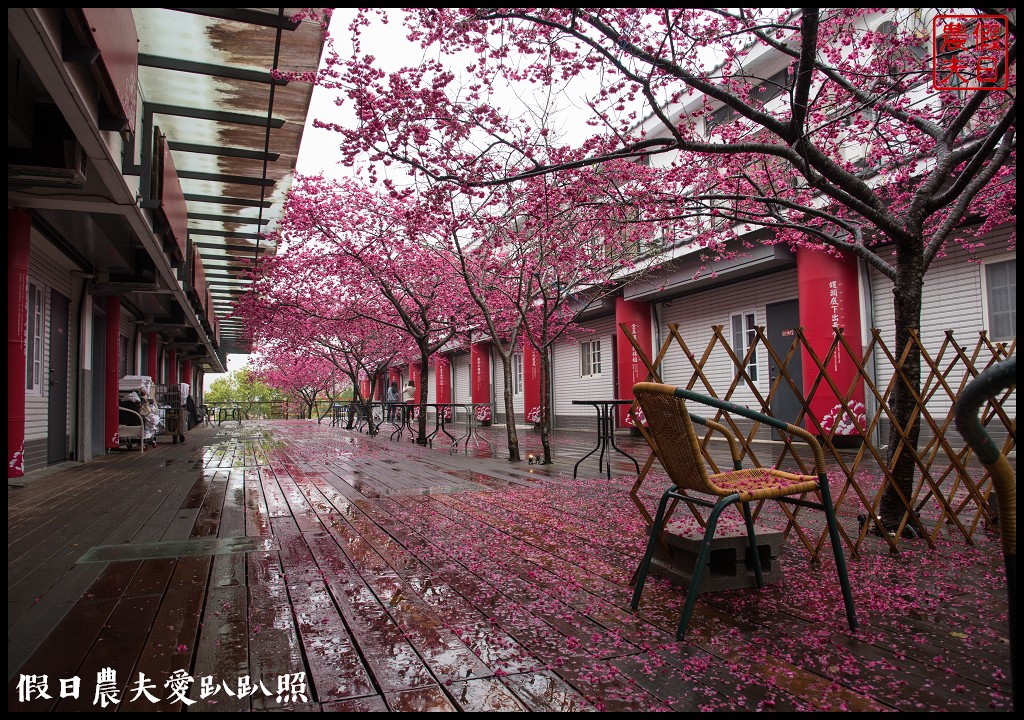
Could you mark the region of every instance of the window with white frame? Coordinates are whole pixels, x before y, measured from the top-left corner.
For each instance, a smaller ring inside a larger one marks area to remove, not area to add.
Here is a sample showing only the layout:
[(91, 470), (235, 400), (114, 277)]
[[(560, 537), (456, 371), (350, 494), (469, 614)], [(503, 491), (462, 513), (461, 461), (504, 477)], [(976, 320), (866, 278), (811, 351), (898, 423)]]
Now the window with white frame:
[(44, 296), (42, 287), (30, 282), (28, 288), (28, 314), (26, 360), (26, 389), (37, 393), (41, 392), (43, 337)]
[[(740, 361), (747, 356), (747, 352), (754, 345), (756, 338), (755, 315), (752, 311), (747, 313), (733, 314), (730, 319), (730, 323), (733, 349)], [(752, 382), (758, 382), (757, 352), (756, 348), (750, 355), (746, 369), (747, 374)]]
[(520, 353), (515, 353), (512, 358), (513, 393), (520, 396), (523, 392), (523, 355)]
[(593, 377), (600, 376), (602, 372), (601, 357), (601, 340), (590, 340), (581, 342), (580, 347), (580, 377)]
[(1015, 258), (1003, 261), (985, 263), (984, 268), (986, 312), (986, 322), (991, 340), (1012, 340), (1016, 335), (1016, 275)]

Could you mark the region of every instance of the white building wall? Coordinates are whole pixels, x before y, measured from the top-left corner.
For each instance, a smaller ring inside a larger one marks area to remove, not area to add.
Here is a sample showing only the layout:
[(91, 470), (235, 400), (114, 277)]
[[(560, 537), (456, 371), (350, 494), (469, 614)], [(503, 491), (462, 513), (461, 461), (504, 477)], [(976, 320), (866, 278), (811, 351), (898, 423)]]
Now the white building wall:
[[(668, 323), (677, 323), (679, 331), (690, 352), (695, 356), (695, 362), (700, 360), (713, 337), (713, 326), (721, 325), (723, 334), (731, 346), (730, 316), (734, 314), (754, 312), (756, 325), (766, 326), (766, 305), (795, 299), (797, 295), (797, 276), (794, 268), (763, 277), (742, 281), (691, 295), (680, 297), (659, 305), (661, 327), (658, 334), (662, 340), (669, 336)], [(736, 367), (719, 342), (702, 369), (717, 395), (724, 396), (736, 377)], [(673, 342), (663, 361), (661, 376), (665, 384), (686, 385), (694, 372), (694, 367), (677, 343)], [(768, 354), (760, 348), (757, 357), (758, 378), (756, 386), (762, 396), (768, 391)], [(739, 404), (756, 403), (755, 397), (743, 380), (730, 398)], [(703, 385), (698, 381), (695, 390), (704, 391)]]
[[(558, 425), (581, 425), (593, 421), (594, 411), (592, 407), (571, 405), (573, 400), (611, 399), (615, 397), (614, 377), (616, 360), (613, 345), (615, 333), (615, 316), (610, 316), (581, 323), (583, 331), (572, 333), (553, 346), (553, 405)], [(601, 374), (597, 376), (581, 377), (580, 344), (586, 341), (601, 343)]]
[[(953, 337), (970, 358), (979, 340), (979, 331), (987, 328), (982, 280), (983, 263), (1014, 258), (1014, 254), (1007, 251), (1005, 241), (1009, 228), (993, 234), (988, 247), (975, 253), (975, 262), (970, 261), (966, 252), (958, 247), (950, 251), (946, 257), (936, 259), (926, 274), (923, 290), (922, 313), (920, 334), (923, 347), (936, 360), (949, 329), (953, 331)], [(892, 283), (875, 270), (870, 270), (870, 279), (873, 308), (873, 325), (880, 330), (881, 339), (897, 358), (902, 349), (892, 348), (895, 327)], [(873, 352), (879, 390), (889, 387), (893, 376), (891, 364), (881, 350)], [(950, 409), (947, 391), (940, 389), (929, 403), (929, 412), (940, 423)], [(955, 392), (961, 387), (964, 366), (958, 361), (947, 374), (946, 382)], [(948, 347), (938, 364), (945, 370), (953, 364), (954, 355)], [(1010, 417), (1016, 415), (1015, 392), (1004, 407)], [(923, 364), (922, 383), (928, 383), (928, 371)]]
[[(935, 358), (946, 338), (946, 331), (951, 329), (958, 344), (970, 354), (978, 343), (979, 333), (986, 325), (982, 275), (984, 263), (1009, 259), (1015, 256), (1006, 250), (1006, 237), (1010, 229), (1004, 229), (988, 239), (989, 248), (979, 250), (971, 263), (966, 252), (958, 247), (950, 249), (946, 257), (936, 259), (925, 278), (921, 328), (921, 337), (925, 349)], [(662, 338), (667, 337), (667, 324), (675, 321), (688, 348), (699, 360), (712, 337), (711, 325), (722, 325), (725, 338), (731, 341), (729, 322), (731, 314), (753, 311), (757, 325), (765, 325), (765, 306), (796, 297), (796, 269), (762, 277), (675, 299), (659, 306)], [(892, 283), (874, 269), (867, 272), (872, 316), (863, 318), (864, 325), (879, 328), (883, 342), (891, 348), (894, 326)], [(734, 365), (723, 351), (717, 347), (704, 366), (704, 371), (716, 393), (725, 394), (735, 377)], [(668, 384), (686, 384), (692, 375), (693, 366), (678, 347), (674, 345), (667, 354), (662, 369), (662, 379)], [(891, 365), (882, 351), (877, 349), (873, 354), (877, 386), (884, 391), (893, 377)], [(943, 391), (934, 395), (930, 403), (931, 414), (941, 422), (950, 408), (949, 396)], [(767, 353), (758, 352), (758, 391), (766, 394), (768, 387)], [(960, 387), (963, 376), (962, 364), (958, 364), (946, 377), (946, 381), (955, 391)], [(751, 392), (741, 384), (731, 397), (741, 404), (756, 402)], [(945, 371), (952, 363), (951, 349), (947, 348), (941, 365)], [(1007, 413), (1013, 417), (1016, 411), (1015, 394), (1006, 404)]]
[[(26, 389), (26, 417), (25, 442), (47, 438), (50, 353), (51, 290), (56, 290), (73, 302), (71, 264), (33, 229), (31, 240), (28, 278), (30, 282), (42, 288), (44, 305), (43, 309), (41, 382), (38, 392)], [(69, 317), (69, 340), (74, 317)], [(69, 361), (69, 388), (71, 380), (72, 364)], [(69, 341), (68, 354), (73, 353), (74, 347)], [(32, 368), (27, 364), (27, 372)]]

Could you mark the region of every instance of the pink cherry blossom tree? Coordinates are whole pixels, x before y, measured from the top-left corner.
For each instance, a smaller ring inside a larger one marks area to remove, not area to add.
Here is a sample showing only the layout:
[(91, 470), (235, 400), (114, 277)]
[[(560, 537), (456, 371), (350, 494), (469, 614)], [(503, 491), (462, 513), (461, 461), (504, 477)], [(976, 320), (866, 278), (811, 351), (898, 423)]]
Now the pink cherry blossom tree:
[[(370, 407), (371, 397), (362, 397), (360, 378), (367, 377), (373, 388), (395, 360), (411, 357), (415, 347), (407, 334), (395, 329), (394, 324), (380, 323), (382, 303), (368, 287), (352, 287), (351, 278), (339, 271), (331, 270), (330, 257), (316, 254), (305, 248), (292, 246), (272, 258), (264, 260), (254, 274), (251, 289), (237, 303), (236, 314), (242, 318), (255, 347), (281, 354), (286, 349), (289, 354), (315, 358), (319, 365), (327, 364), (332, 368), (335, 379), (346, 378), (353, 391), (353, 402), (362, 407), (366, 417), (371, 417)], [(376, 431), (371, 422), (370, 433)]]
[(285, 254), (294, 253), (311, 261), (329, 284), (338, 286), (338, 295), (358, 302), (349, 302), (350, 317), (371, 321), (384, 329), (387, 336), (406, 335), (417, 349), (422, 373), (420, 387), (417, 443), (426, 444), (426, 413), (422, 411), (427, 395), (430, 356), (453, 341), (459, 331), (473, 325), (472, 308), (453, 282), (447, 264), (438, 264), (437, 248), (427, 249), (419, 238), (430, 230), (432, 219), (428, 211), (410, 195), (377, 192), (356, 180), (332, 181), (319, 176), (299, 176), (294, 183), (280, 231), (288, 239)]
[[(253, 361), (253, 372), (269, 386), (278, 390), (290, 397), (299, 400), (303, 409), (301, 417), (313, 418), (318, 400), (323, 397), (331, 404), (339, 396), (342, 388), (341, 376), (336, 366), (319, 352), (310, 352), (310, 348), (298, 346), (288, 343), (262, 343)], [(322, 414), (317, 421), (322, 420)]]
[(624, 277), (637, 277), (651, 257), (663, 251), (657, 224), (635, 222), (638, 207), (635, 192), (643, 187), (632, 182), (644, 168), (634, 163), (609, 163), (598, 172), (588, 168), (568, 169), (558, 174), (527, 179), (517, 185), (525, 200), (515, 233), (510, 235), (505, 246), (509, 257), (516, 258), (519, 275), (524, 279), (526, 301), (515, 306), (523, 319), (524, 339), (537, 350), (540, 361), (540, 402), (538, 422), (541, 434), (544, 463), (551, 463), (550, 426), (552, 408), (551, 385), (551, 356), (554, 346), (572, 330), (583, 313), (618, 291)]
[(595, 169), (589, 167), (561, 173), (556, 177), (538, 177), (470, 192), (444, 183), (427, 182), (418, 195), (430, 221), (420, 223), (418, 237), (426, 251), (437, 251), (436, 266), (454, 274), (475, 307), (476, 331), (489, 339), (503, 366), (506, 427), (510, 460), (520, 460), (513, 408), (512, 359), (526, 341), (542, 352), (540, 372), (542, 402), (536, 419), (527, 419), (540, 427), (545, 462), (550, 462), (550, 351), (580, 315), (617, 288), (617, 278), (660, 251), (652, 224), (634, 224), (638, 206), (637, 177), (646, 178), (650, 171), (635, 163), (622, 162)]
[(463, 288), (472, 305), (477, 322), (467, 330), (466, 340), (483, 337), (489, 340), (502, 365), (504, 381), (503, 393), (507, 446), (510, 461), (521, 461), (513, 400), (512, 358), (520, 341), (525, 317), (517, 308), (531, 302), (527, 283), (509, 254), (506, 239), (514, 230), (520, 197), (508, 187), (499, 187), (488, 193), (468, 194), (445, 185), (434, 185), (424, 195), (424, 201), (434, 206), (432, 230), (419, 236), (428, 251), (437, 250), (438, 264)]
[[(954, 242), (972, 251), (990, 229), (1013, 220), (1015, 205), (1015, 104), (1012, 89), (932, 93), (931, 29), (927, 12), (886, 10), (888, 23), (879, 23), (882, 11), (856, 8), (788, 10), (625, 8), (418, 8), (401, 12), (407, 36), (423, 48), (423, 63), (388, 73), (362, 46), (362, 35), (380, 10), (360, 12), (348, 29), (352, 53), (331, 55), (317, 83), (335, 89), (356, 115), (355, 123), (323, 121), (317, 124), (336, 131), (347, 163), (370, 162), (371, 173), (396, 162), (422, 176), (470, 190), (629, 159), (659, 167), (645, 219), (679, 220), (684, 236), (718, 253), (729, 253), (736, 223), (771, 229), (767, 242), (855, 255), (894, 283), (895, 345), (902, 350), (920, 323), (923, 281), (930, 265)], [(919, 432), (915, 399), (921, 384), (918, 355), (912, 349), (890, 404), (895, 419), (889, 445), (895, 480), (882, 499), (884, 525), (894, 528), (909, 509), (915, 464), (905, 445), (916, 448)], [(513, 112), (496, 101), (503, 84), (521, 89), (520, 97), (552, 98), (557, 90), (584, 79), (593, 85), (574, 111), (590, 113), (591, 137), (552, 149), (537, 114)], [(1016, 37), (1012, 23), (991, 85), (1015, 87)]]
[[(407, 338), (397, 336), (389, 338), (376, 323), (361, 318), (345, 322), (340, 332), (331, 336), (319, 336), (314, 341), (329, 362), (348, 379), (348, 383), (353, 389), (353, 402), (362, 407), (364, 417), (372, 419), (372, 397), (363, 397), (360, 380), (364, 377), (368, 379), (371, 389), (377, 387), (379, 380), (384, 378), (388, 368), (400, 354), (403, 348), (409, 344)], [(376, 434), (376, 423), (368, 421), (368, 432), (372, 435)]]

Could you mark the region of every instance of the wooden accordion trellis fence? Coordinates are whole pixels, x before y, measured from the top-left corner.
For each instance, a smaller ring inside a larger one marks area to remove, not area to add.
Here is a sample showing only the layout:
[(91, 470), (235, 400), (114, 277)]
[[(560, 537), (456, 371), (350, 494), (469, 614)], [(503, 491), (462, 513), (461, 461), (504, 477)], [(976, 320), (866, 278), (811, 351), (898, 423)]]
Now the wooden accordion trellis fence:
[[(756, 327), (756, 337), (742, 357), (731, 346), (720, 326), (713, 326), (712, 338), (699, 354), (692, 351), (674, 323), (667, 324), (668, 332), (654, 359), (648, 356), (624, 323), (619, 326), (649, 372), (648, 381), (667, 382), (731, 402), (738, 402), (769, 416), (774, 396), (788, 387), (802, 407), (797, 418), (780, 418), (816, 433), (825, 452), (842, 478), (842, 488), (832, 487), (837, 517), (857, 515), (863, 519), (855, 536), (848, 527), (841, 527), (842, 540), (856, 557), (869, 532), (876, 530), (894, 553), (907, 525), (932, 548), (945, 527), (971, 545), (978, 528), (997, 525), (996, 513), (989, 500), (992, 487), (990, 475), (956, 431), (954, 423), (955, 400), (968, 382), (988, 367), (1015, 354), (1016, 341), (993, 343), (982, 330), (972, 348), (958, 344), (949, 330), (937, 349), (925, 348), (917, 332), (899, 353), (887, 346), (878, 329), (871, 330), (871, 340), (861, 353), (854, 352), (838, 328), (826, 353), (816, 353), (801, 329), (795, 328), (790, 346), (781, 354), (768, 342), (764, 327)], [(906, 440), (908, 427), (899, 427), (888, 404), (897, 383), (905, 382), (904, 365), (915, 346), (921, 357), (921, 388), (914, 420), (920, 420), (922, 432), (916, 449), (902, 440), (892, 452), (875, 440), (889, 424), (897, 428), (897, 436)], [(756, 423), (742, 425), (720, 412), (712, 417), (730, 427), (743, 447), (745, 460), (762, 466), (794, 464), (804, 473), (810, 465), (790, 440), (764, 444), (756, 441), (767, 430)], [(910, 453), (917, 469), (912, 495), (898, 493), (906, 511), (902, 525), (894, 532), (884, 532), (877, 520), (882, 494), (893, 481), (892, 469), (901, 453)], [(979, 418), (991, 436), (1001, 443), (1004, 456), (1015, 450), (1015, 385), (984, 405)], [(778, 370), (764, 394), (747, 372), (748, 363), (761, 352), (768, 353)], [(839, 400), (840, 412), (826, 428), (810, 409), (819, 392)], [(839, 387), (827, 369), (838, 352), (854, 362), (856, 376), (846, 387)], [(815, 540), (796, 524), (796, 516), (787, 513), (786, 534), (795, 529), (810, 553), (816, 557), (827, 537), (823, 527)], [(682, 351), (687, 378), (662, 379), (663, 362), (675, 348)], [(638, 494), (656, 459), (651, 452), (630, 495), (649, 525), (653, 519)], [(805, 365), (812, 362), (816, 378), (805, 391), (790, 371), (799, 352)], [(728, 364), (732, 379), (726, 388), (714, 387), (708, 371)], [(719, 469), (709, 450), (710, 432), (701, 439), (705, 456), (716, 473)], [(864, 406), (854, 400), (863, 388)], [(642, 419), (632, 415), (643, 433)], [(875, 379), (889, 375), (883, 386)], [(840, 425), (848, 435), (837, 435)], [(879, 372), (883, 362), (889, 372)]]

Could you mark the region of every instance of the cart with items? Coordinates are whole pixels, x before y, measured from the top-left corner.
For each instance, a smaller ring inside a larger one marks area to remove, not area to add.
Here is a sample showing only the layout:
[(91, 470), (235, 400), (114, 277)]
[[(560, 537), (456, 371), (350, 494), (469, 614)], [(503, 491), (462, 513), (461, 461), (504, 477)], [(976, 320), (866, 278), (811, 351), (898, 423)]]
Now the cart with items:
[(118, 434), (117, 435), (119, 447), (123, 445), (132, 450), (137, 444), (140, 451), (156, 445), (155, 438), (159, 430), (159, 413), (153, 404), (152, 395), (152, 379), (148, 376), (126, 376), (119, 380)]
[(160, 413), (163, 426), (162, 434), (170, 435), (172, 443), (183, 442), (189, 425), (186, 415), (186, 400), (189, 396), (189, 385), (184, 383), (154, 385), (154, 396)]

